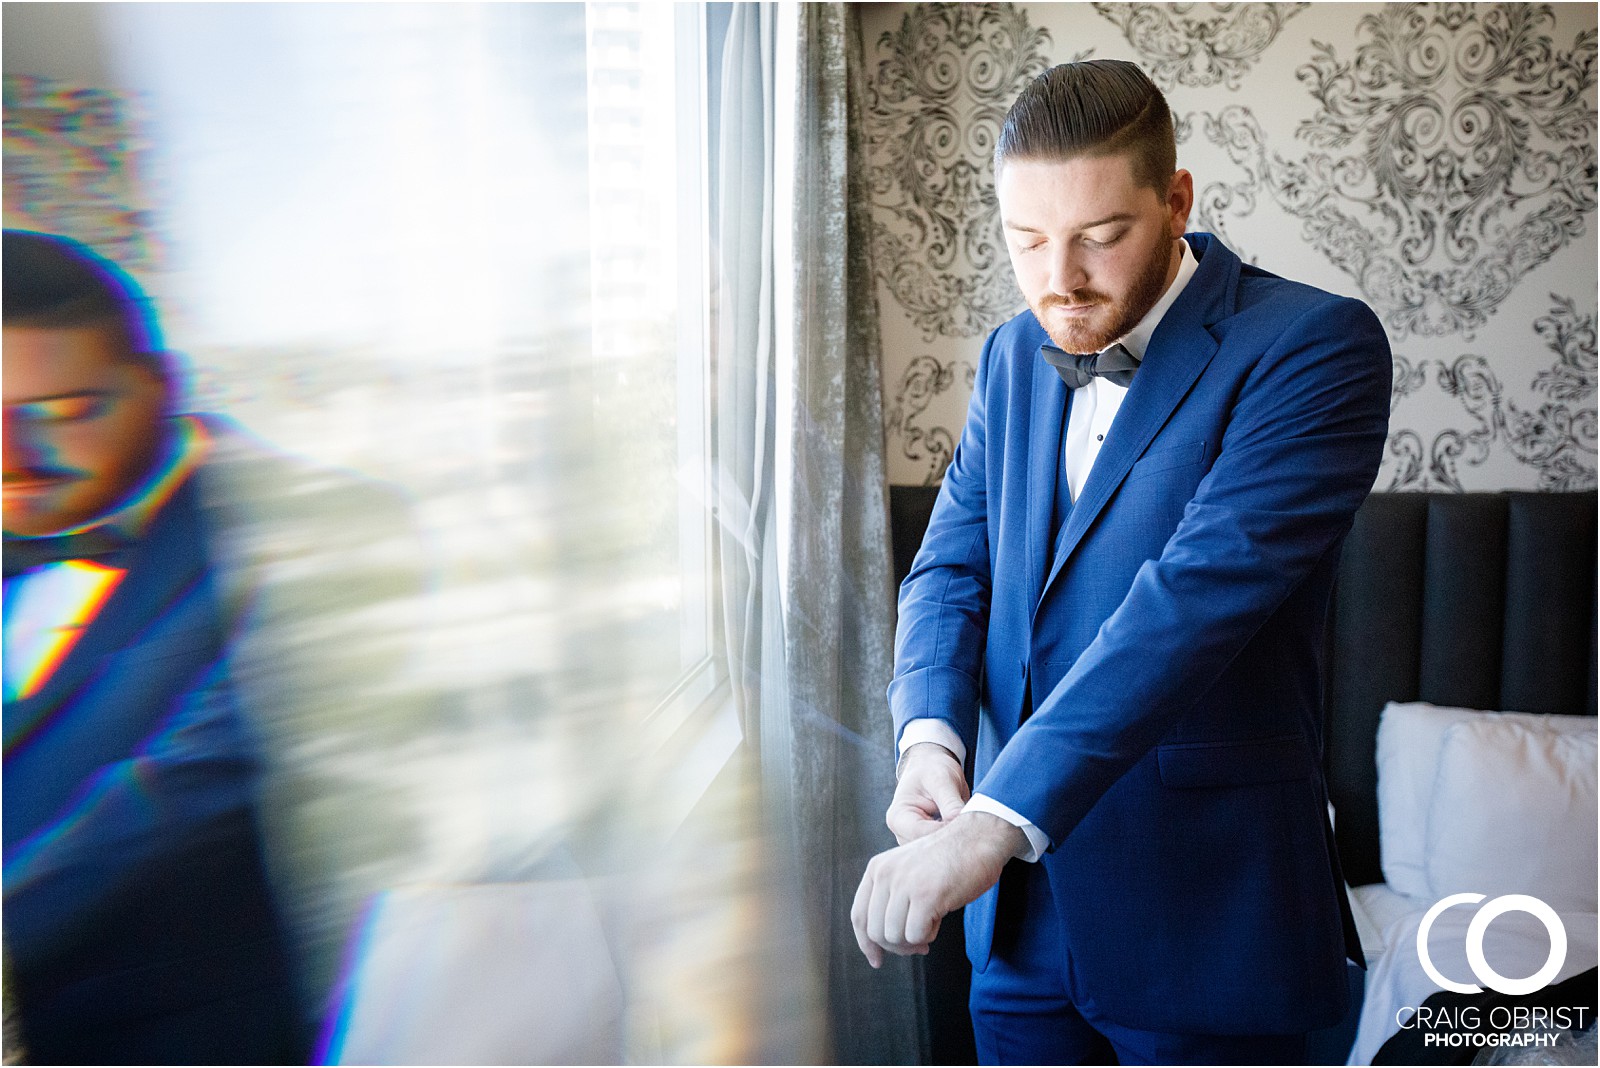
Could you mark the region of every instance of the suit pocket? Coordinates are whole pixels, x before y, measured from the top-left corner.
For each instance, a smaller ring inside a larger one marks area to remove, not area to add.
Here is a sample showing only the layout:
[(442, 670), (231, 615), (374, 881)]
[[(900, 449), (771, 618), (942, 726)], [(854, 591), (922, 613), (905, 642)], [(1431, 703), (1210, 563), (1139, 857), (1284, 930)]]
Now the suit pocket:
[(1304, 740), (1296, 734), (1243, 742), (1216, 742), (1172, 744), (1158, 747), (1157, 756), (1160, 777), (1165, 786), (1181, 789), (1236, 786), (1301, 780), (1311, 776), (1313, 762)]
[(1156, 473), (1200, 463), (1204, 460), (1207, 450), (1206, 441), (1196, 441), (1180, 445), (1163, 448), (1145, 455), (1134, 464), (1130, 470), (1127, 481), (1132, 481)]

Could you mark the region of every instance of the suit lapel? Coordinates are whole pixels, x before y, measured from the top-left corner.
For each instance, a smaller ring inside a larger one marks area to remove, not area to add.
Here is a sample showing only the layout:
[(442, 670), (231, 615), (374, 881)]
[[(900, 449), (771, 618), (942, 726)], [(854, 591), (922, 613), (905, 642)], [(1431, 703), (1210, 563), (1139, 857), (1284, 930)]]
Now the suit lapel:
[(1193, 278), (1159, 324), (1080, 495), (1065, 520), (1054, 549), (1052, 566), (1039, 597), (1047, 591), (1136, 461), (1182, 401), (1220, 346), (1208, 327), (1231, 313), (1241, 262), (1225, 248), (1201, 235), (1187, 236), (1200, 261)]
[(1050, 532), (1058, 468), (1062, 462), (1061, 443), (1069, 392), (1058, 374), (1037, 353), (1029, 365), (1032, 374), (1027, 477), (1027, 546), (1030, 578), (1034, 584), (1033, 591), (1035, 603), (1045, 587), (1046, 571), (1050, 561)]

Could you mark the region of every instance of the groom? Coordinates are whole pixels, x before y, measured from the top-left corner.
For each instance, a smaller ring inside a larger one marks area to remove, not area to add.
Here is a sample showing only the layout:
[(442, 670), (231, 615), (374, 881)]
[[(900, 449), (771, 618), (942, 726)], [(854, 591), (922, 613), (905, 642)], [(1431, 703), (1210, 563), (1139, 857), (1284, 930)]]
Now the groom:
[(1247, 266), (1210, 234), (1184, 234), (1193, 199), (1193, 176), (1177, 167), (1171, 115), (1161, 93), (1133, 63), (1099, 60), (1055, 66), (1028, 85), (1006, 116), (994, 157), (1002, 222), (1018, 284), (1032, 309), (993, 331), (983, 351), (966, 424), (914, 566), (901, 591), (894, 679), (888, 691), (902, 760), (887, 822), (902, 845), (870, 861), (851, 913), (866, 958), (926, 952), (945, 914), (965, 904), (972, 1012), (980, 1060), (1000, 1063), (1301, 1063), (1307, 1032), (1337, 1023), (1346, 1009), (1345, 959), (1360, 960), (1331, 838), (1321, 762), (1322, 632), (1342, 540), (1376, 476), (1387, 429), (1391, 356), (1381, 325), (1366, 306)]

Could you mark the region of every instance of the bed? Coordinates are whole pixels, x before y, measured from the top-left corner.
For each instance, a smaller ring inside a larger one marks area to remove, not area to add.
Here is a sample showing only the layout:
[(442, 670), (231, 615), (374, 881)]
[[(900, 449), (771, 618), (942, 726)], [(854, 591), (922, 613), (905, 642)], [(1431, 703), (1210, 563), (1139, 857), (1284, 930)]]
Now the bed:
[[(1416, 948), (1418, 931), (1443, 891), (1484, 893), (1487, 905), (1506, 892), (1539, 890), (1552, 901), (1569, 943), (1554, 983), (1595, 968), (1594, 755), (1596, 696), (1596, 494), (1574, 493), (1375, 494), (1364, 504), (1345, 546), (1329, 631), (1326, 762), (1339, 855), (1370, 964), (1349, 1064), (1370, 1063), (1399, 1031), (1416, 1029), (1414, 1009), (1443, 988), (1426, 973)], [(1552, 937), (1536, 917), (1514, 910), (1485, 928), (1484, 959), (1503, 977), (1529, 976), (1550, 960)], [(1447, 980), (1475, 982), (1465, 949), (1474, 902), (1438, 913), (1429, 930), (1430, 961)]]

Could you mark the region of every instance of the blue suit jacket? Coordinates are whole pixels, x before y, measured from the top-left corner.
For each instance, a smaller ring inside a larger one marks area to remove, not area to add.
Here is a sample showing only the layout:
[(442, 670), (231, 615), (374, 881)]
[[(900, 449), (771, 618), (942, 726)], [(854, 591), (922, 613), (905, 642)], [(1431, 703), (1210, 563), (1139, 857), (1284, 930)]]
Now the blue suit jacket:
[[(1091, 473), (1052, 546), (1048, 534), (1067, 389), (1038, 353), (1047, 336), (1027, 312), (994, 331), (984, 349), (966, 424), (918, 555), (901, 591), (895, 674), (889, 693), (898, 733), (912, 717), (942, 718), (975, 753), (974, 787), (1025, 815), (1057, 844), (1044, 859), (1077, 987), (1114, 1021), (1139, 1029), (1189, 1034), (1302, 1032), (1337, 1022), (1345, 1008), (1344, 958), (1360, 950), (1345, 934), (1347, 906), (1327, 824), (1321, 753), (1323, 627), (1342, 538), (1375, 479), (1387, 430), (1391, 365), (1385, 333), (1367, 306), (1246, 266), (1213, 236), (1188, 235), (1200, 266), (1160, 323)], [(986, 967), (998, 893), (994, 889), (967, 908), (968, 951), (976, 968)]]
[(260, 855), (255, 813), (256, 759), (226, 671), (230, 629), (219, 599), (194, 477), (162, 509), (124, 562), (129, 572), (39, 693), (4, 706), (4, 926), (12, 985), (29, 1059), (41, 1063), (281, 1063), (304, 1059), (282, 935)]

